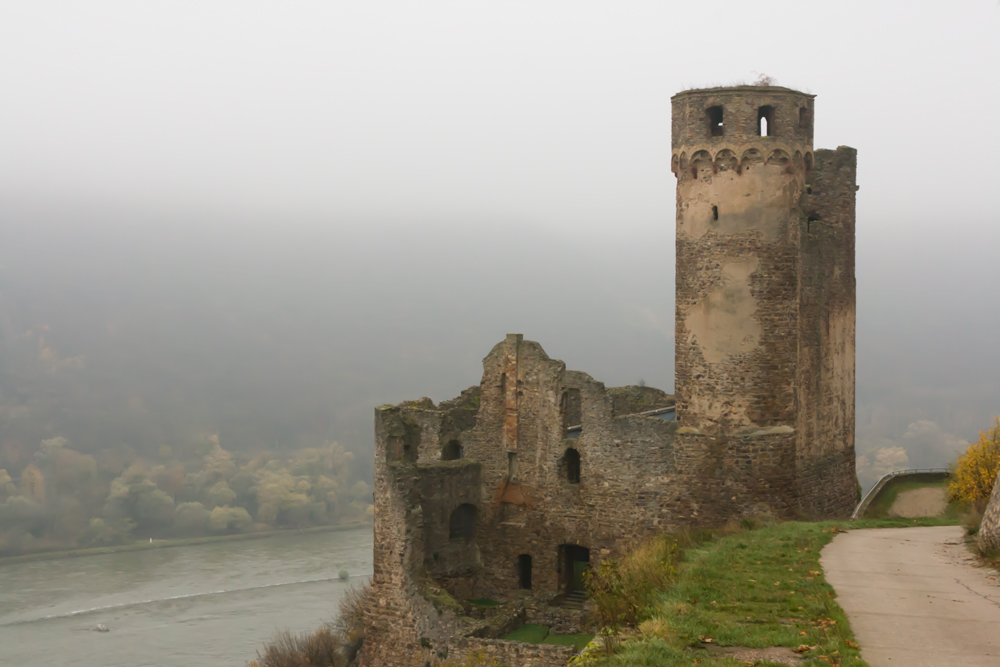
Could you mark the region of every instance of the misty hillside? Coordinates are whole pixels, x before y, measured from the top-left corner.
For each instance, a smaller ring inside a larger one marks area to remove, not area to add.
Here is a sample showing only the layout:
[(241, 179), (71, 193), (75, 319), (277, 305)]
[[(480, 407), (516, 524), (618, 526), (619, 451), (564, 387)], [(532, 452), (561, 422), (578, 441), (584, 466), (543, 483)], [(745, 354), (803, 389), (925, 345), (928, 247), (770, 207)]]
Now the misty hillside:
[[(539, 341), (550, 354), (612, 386), (639, 381), (673, 390), (673, 227), (668, 218), (658, 233), (642, 239), (559, 235), (487, 219), (466, 224), (362, 222), (322, 230), (306, 221), (268, 227), (259, 221), (109, 209), (10, 204), (0, 234), (0, 420), (0, 451), (37, 450), (42, 440), (61, 437), (83, 454), (124, 447), (147, 454), (214, 436), (231, 452), (291, 451), (335, 441), (357, 454), (357, 474), (369, 479), (372, 406), (427, 395), (440, 401), (479, 381), (481, 357), (508, 331)], [(887, 469), (944, 465), (1000, 411), (1000, 381), (994, 335), (1000, 315), (964, 284), (1000, 285), (997, 264), (971, 261), (960, 271), (932, 274), (923, 268), (951, 249), (913, 239), (896, 239), (894, 253), (886, 254), (860, 220), (858, 249), (858, 472), (866, 486)], [(15, 476), (30, 459), (0, 462)], [(970, 261), (986, 251), (966, 248)]]

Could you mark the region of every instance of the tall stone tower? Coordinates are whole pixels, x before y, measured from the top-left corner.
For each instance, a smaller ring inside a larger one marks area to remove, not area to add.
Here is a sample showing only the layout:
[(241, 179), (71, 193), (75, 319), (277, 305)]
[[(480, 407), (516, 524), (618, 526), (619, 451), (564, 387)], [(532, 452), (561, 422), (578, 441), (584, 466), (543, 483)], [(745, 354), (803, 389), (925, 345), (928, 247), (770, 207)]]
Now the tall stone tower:
[(677, 461), (682, 474), (688, 477), (700, 516), (719, 519), (768, 510), (780, 516), (836, 516), (849, 514), (856, 500), (854, 437), (855, 290), (854, 247), (856, 150), (849, 148), (813, 151), (814, 96), (779, 86), (741, 86), (680, 92), (672, 98), (672, 169), (677, 179), (676, 252), (676, 325)]

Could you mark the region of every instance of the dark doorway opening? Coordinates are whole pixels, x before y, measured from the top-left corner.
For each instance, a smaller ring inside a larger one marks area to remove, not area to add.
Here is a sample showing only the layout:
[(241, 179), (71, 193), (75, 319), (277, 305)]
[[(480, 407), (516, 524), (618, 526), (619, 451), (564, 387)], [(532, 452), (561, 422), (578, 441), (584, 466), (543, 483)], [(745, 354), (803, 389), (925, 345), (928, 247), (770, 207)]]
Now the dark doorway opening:
[(442, 449), (441, 460), (446, 461), (463, 459), (463, 449), (460, 443), (456, 440), (452, 440)]
[(532, 557), (527, 554), (518, 555), (519, 585), (520, 589), (530, 590), (532, 587)]
[(451, 514), (449, 526), (449, 536), (451, 540), (470, 540), (474, 537), (477, 511), (474, 505), (466, 503), (458, 506)]
[(590, 556), (588, 548), (572, 544), (559, 545), (559, 564), (560, 586), (562, 592), (568, 595), (575, 592), (586, 593), (586, 587), (583, 576), (589, 566)]

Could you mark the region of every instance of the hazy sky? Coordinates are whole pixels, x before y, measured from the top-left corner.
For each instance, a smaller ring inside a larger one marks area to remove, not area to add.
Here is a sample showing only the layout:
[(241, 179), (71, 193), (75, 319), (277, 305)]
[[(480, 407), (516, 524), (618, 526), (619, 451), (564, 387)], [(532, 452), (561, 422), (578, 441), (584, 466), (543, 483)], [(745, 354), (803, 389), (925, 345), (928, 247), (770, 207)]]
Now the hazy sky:
[(318, 216), (332, 226), (346, 214), (399, 218), (495, 215), (535, 225), (592, 234), (642, 233), (672, 222), (673, 183), (669, 171), (669, 97), (684, 87), (753, 80), (756, 71), (817, 95), (816, 147), (855, 146), (859, 151), (859, 229), (873, 223), (911, 233), (915, 217), (925, 226), (960, 223), (965, 233), (996, 233), (995, 217), (985, 204), (996, 182), (1000, 127), (993, 117), (1000, 99), (1000, 7), (995, 0), (959, 2), (574, 2), (181, 2), (55, 2), (7, 1), (0, 8), (0, 146), (0, 191), (2, 195), (121, 200)]
[[(357, 399), (361, 406), (427, 393), (439, 400), (478, 380), (478, 361), (506, 331), (520, 331), (572, 365), (614, 385), (645, 379), (671, 390), (675, 181), (670, 173), (670, 96), (683, 88), (752, 81), (760, 72), (817, 95), (815, 146), (858, 148), (858, 415), (891, 389), (901, 395), (918, 386), (926, 405), (982, 399), (962, 428), (1000, 411), (1000, 358), (998, 157), (1000, 153), (1000, 5), (994, 0), (958, 2), (476, 2), (180, 2), (54, 2), (23, 0), (0, 4), (0, 226), (8, 245), (0, 256), (10, 266), (25, 234), (52, 241), (67, 258), (107, 251), (109, 238), (130, 239), (121, 253), (188, 268), (226, 253), (227, 237), (244, 239), (242, 272), (254, 273), (255, 258), (279, 247), (265, 274), (323, 282), (329, 275), (301, 273), (326, 247), (348, 285), (316, 299), (357, 322), (360, 341), (376, 328), (391, 344), (342, 352), (359, 360), (352, 383), (365, 374), (364, 358), (396, 359), (409, 375), (387, 366)], [(167, 238), (212, 236), (218, 242), (197, 258)], [(55, 262), (56, 249), (36, 244), (31, 266)], [(412, 315), (385, 322), (374, 315), (386, 306)]]

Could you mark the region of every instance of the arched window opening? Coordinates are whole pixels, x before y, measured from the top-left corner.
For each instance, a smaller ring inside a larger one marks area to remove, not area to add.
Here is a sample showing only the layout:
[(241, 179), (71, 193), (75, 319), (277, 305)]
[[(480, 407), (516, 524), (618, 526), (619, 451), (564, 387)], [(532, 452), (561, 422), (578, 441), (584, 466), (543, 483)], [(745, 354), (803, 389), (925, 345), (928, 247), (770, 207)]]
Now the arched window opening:
[(810, 122), (809, 111), (807, 107), (801, 107), (799, 110), (799, 129), (805, 132), (808, 132), (810, 128)]
[(709, 128), (709, 136), (724, 136), (723, 106), (713, 106), (706, 110)]
[(579, 427), (582, 423), (582, 397), (579, 389), (571, 388), (563, 391), (561, 403), (561, 409), (563, 421), (563, 429), (565, 435), (570, 428)]
[(531, 555), (525, 554), (520, 554), (518, 558), (519, 588), (525, 590), (530, 590), (532, 587), (532, 559)]
[(466, 503), (458, 506), (451, 514), (449, 528), (449, 536), (451, 540), (471, 540), (474, 536), (477, 511), (474, 505)]
[(769, 106), (763, 106), (758, 109), (758, 134), (763, 137), (770, 136), (776, 136), (775, 129), (773, 125), (773, 107)]
[(568, 448), (563, 457), (562, 467), (566, 480), (572, 484), (579, 484), (581, 480), (581, 461), (579, 452), (574, 448)]
[(463, 449), (461, 444), (457, 440), (453, 440), (446, 444), (442, 451), (441, 460), (445, 461), (458, 460), (463, 458)]

